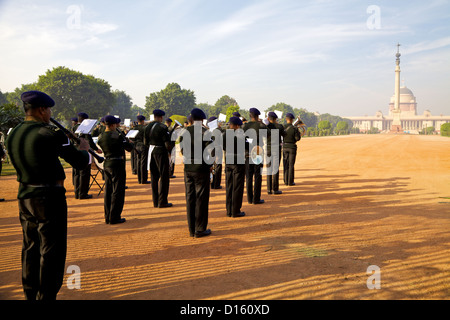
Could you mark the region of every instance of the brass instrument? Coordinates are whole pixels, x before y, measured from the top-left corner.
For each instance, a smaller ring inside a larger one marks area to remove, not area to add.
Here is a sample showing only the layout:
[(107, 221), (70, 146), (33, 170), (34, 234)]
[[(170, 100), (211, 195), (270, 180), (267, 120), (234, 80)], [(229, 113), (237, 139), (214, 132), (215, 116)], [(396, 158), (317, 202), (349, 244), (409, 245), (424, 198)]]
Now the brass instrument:
[[(67, 137), (75, 142), (75, 143), (80, 144), (80, 138), (79, 138), (74, 134), (70, 131), (68, 130), (53, 118), (50, 118), (50, 121), (60, 129)], [(89, 148), (88, 152), (100, 163), (103, 163), (105, 159), (97, 154), (95, 151), (90, 148)]]
[(303, 137), (307, 130), (307, 126), (306, 125), (302, 120), (300, 116), (299, 115), (295, 123), (294, 124), (299, 130), (301, 134)]

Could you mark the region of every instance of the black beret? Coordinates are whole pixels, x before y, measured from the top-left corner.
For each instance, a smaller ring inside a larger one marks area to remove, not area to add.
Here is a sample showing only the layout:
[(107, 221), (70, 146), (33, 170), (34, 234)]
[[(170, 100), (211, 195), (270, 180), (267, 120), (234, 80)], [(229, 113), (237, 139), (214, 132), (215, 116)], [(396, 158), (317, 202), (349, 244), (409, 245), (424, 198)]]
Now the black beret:
[(169, 118), (168, 118), (164, 121), (171, 123), (173, 122), (173, 120)]
[(259, 110), (255, 108), (252, 108), (248, 111), (251, 113), (258, 116), (261, 114)]
[(243, 122), (242, 121), (239, 117), (232, 117), (229, 119), (229, 123), (232, 124), (242, 126)]
[(105, 121), (105, 117), (102, 117), (100, 120), (100, 122), (104, 123)]
[(291, 113), (287, 113), (286, 116), (288, 118), (295, 119), (295, 116)]
[(108, 123), (108, 125), (120, 123), (120, 119), (115, 117), (112, 115), (107, 115), (109, 116), (105, 116), (104, 120), (107, 125)]
[(153, 115), (156, 116), (162, 117), (165, 116), (165, 112), (164, 111), (159, 109), (156, 109), (153, 111)]
[(202, 110), (198, 108), (194, 108), (191, 112), (191, 114), (194, 119), (194, 120), (203, 119), (201, 120), (206, 119), (206, 117), (205, 113)]
[(89, 117), (86, 113), (80, 112), (79, 114), (78, 112), (78, 117), (80, 117), (84, 119), (88, 119)]
[(138, 121), (142, 121), (146, 120), (145, 116), (142, 115), (138, 115), (137, 118)]
[(268, 117), (277, 118), (278, 118), (277, 114), (274, 112), (269, 112), (268, 115)]
[(29, 91), (22, 93), (21, 98), (22, 101), (31, 105), (34, 107), (53, 107), (55, 104), (54, 100), (49, 96), (45, 93), (38, 91)]
[(77, 122), (78, 120), (78, 118), (77, 117), (73, 117), (72, 116), (71, 121)]
[(233, 115), (235, 117), (241, 117), (240, 113), (238, 112), (233, 112), (232, 116)]
[(211, 121), (217, 120), (217, 117), (213, 117), (215, 116), (211, 117), (208, 119), (208, 122), (213, 122)]

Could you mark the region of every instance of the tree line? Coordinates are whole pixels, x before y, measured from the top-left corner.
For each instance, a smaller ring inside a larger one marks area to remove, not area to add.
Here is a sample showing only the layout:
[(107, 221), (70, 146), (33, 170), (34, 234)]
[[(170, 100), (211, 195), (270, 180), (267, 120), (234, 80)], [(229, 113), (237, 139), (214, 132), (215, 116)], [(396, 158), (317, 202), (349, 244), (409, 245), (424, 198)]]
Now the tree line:
[[(222, 113), (226, 115), (228, 120), (234, 112), (239, 112), (243, 118), (249, 119), (249, 107), (255, 107), (262, 111), (266, 112), (278, 110), (285, 116), (288, 112), (300, 117), (307, 126), (323, 133), (331, 131), (341, 134), (350, 132), (352, 125), (350, 120), (328, 114), (321, 115), (316, 113), (310, 112), (305, 108), (295, 108), (288, 104), (281, 102), (266, 108), (259, 106), (248, 106), (244, 108), (233, 98), (228, 95), (221, 96), (213, 106), (207, 103), (197, 103), (194, 90), (184, 89), (177, 83), (170, 83), (162, 90), (149, 93), (142, 108), (134, 104), (130, 96), (124, 90), (111, 90), (111, 85), (105, 80), (61, 66), (47, 71), (44, 75), (40, 75), (35, 83), (22, 85), (11, 92), (0, 93), (0, 131), (5, 132), (22, 121), (24, 116), (20, 97), (23, 92), (31, 90), (37, 90), (45, 92), (53, 98), (56, 104), (52, 111), (53, 117), (59, 121), (67, 123), (80, 112), (87, 112), (92, 119), (99, 119), (108, 114), (117, 115), (122, 119), (136, 119), (137, 115), (142, 114), (148, 117), (154, 109), (160, 109), (165, 111), (167, 115), (180, 120), (186, 117), (192, 109), (196, 107), (202, 109), (208, 117), (217, 116)], [(278, 121), (285, 124), (284, 117)]]

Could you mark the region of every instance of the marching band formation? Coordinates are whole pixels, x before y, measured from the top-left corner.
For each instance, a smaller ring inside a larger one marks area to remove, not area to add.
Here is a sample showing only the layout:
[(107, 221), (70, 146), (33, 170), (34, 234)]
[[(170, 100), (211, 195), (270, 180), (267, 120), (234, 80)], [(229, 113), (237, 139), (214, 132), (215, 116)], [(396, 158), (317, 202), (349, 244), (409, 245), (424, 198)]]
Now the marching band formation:
[[(274, 112), (269, 112), (266, 117), (260, 118), (261, 112), (255, 108), (250, 109), (250, 120), (245, 119), (236, 111), (227, 122), (212, 116), (209, 120), (201, 109), (193, 109), (184, 124), (166, 117), (165, 112), (158, 109), (153, 111), (150, 122), (140, 115), (128, 128), (121, 129), (121, 121), (117, 116), (108, 115), (93, 124), (86, 113), (79, 113), (77, 118), (72, 118), (72, 127), (69, 131), (51, 117), (51, 108), (56, 104), (51, 97), (41, 91), (28, 91), (21, 95), (26, 116), (25, 121), (12, 130), (6, 141), (6, 147), (20, 184), (18, 194), (20, 220), (23, 228), (22, 266), (23, 270), (23, 288), (27, 299), (55, 299), (62, 284), (67, 245), (67, 207), (64, 184), (66, 175), (59, 159), (63, 159), (73, 167), (72, 180), (76, 199), (89, 199), (91, 168), (93, 162), (102, 172), (104, 183), (104, 215), (106, 224), (120, 224), (127, 220), (121, 216), (125, 201), (126, 179), (126, 152), (131, 153), (131, 165), (133, 174), (137, 176), (138, 184), (151, 184), (153, 206), (160, 209), (173, 207), (169, 200), (169, 186), (177, 163), (183, 163), (188, 229), (191, 237), (200, 238), (211, 234), (208, 224), (210, 189), (221, 189), (223, 170), (225, 175), (226, 215), (235, 218), (246, 216), (241, 210), (245, 190), (248, 203), (256, 205), (264, 204), (261, 193), (263, 175), (267, 176), (267, 194), (283, 194), (279, 187), (279, 168), (283, 162), (283, 181), (286, 186), (293, 186), (298, 142), (306, 131), (306, 127), (301, 120), (290, 113), (286, 114), (286, 125), (278, 124), (279, 116)], [(84, 124), (92, 124), (86, 131)]]

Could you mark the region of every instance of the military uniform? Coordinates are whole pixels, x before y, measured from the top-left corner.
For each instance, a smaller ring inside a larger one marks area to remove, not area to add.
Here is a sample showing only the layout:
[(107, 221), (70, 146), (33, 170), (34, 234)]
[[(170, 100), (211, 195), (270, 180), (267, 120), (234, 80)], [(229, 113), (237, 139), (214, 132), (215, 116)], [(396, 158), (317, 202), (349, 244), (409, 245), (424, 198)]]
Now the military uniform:
[[(223, 162), (223, 153), (221, 152), (220, 154), (216, 154), (215, 161), (213, 165), (212, 179), (211, 184), (211, 189), (222, 189), (221, 183)], [(214, 129), (212, 133), (212, 138), (215, 144), (219, 144), (217, 149), (223, 149), (222, 142), (222, 136), (225, 132), (225, 130), (219, 127), (215, 129)], [(208, 122), (211, 122), (217, 119), (216, 117), (212, 117), (208, 119)], [(216, 137), (220, 137), (219, 141), (216, 141)]]
[[(294, 179), (295, 171), (294, 165), (295, 166), (297, 151), (297, 142), (301, 140), (301, 134), (298, 128), (288, 123), (285, 127), (286, 134), (284, 138), (283, 147), (283, 162), (284, 184), (290, 186), (295, 185)], [(293, 119), (296, 118), (291, 114), (286, 115), (289, 116)]]
[[(91, 167), (89, 166), (82, 170), (74, 169), (73, 170), (74, 185), (75, 199), (88, 199), (92, 197), (92, 196), (88, 194), (90, 184), (91, 172)], [(97, 151), (100, 149), (97, 146), (93, 141), (91, 134), (78, 134), (79, 138), (87, 139), (92, 150)], [(83, 119), (89, 119), (88, 115), (84, 113), (80, 113), (79, 116)], [(74, 135), (81, 123), (75, 125), (73, 129)]]
[[(176, 152), (170, 152), (169, 157), (169, 167), (170, 165), (169, 173), (169, 177), (172, 178), (177, 178), (174, 176), (175, 168), (176, 156)], [(169, 132), (170, 146), (171, 150), (173, 151), (175, 147), (175, 141), (173, 141), (172, 137), (174, 133), (175, 129), (175, 126), (171, 126), (172, 121), (169, 117), (166, 121), (168, 128)]]
[[(251, 158), (251, 152), (253, 148), (257, 146), (264, 147), (264, 142), (260, 140), (262, 139), (259, 130), (263, 129), (267, 130), (266, 125), (259, 121), (253, 121), (253, 120), (246, 123), (243, 127), (244, 133), (251, 129), (255, 130), (257, 137), (257, 141), (253, 141), (249, 144), (249, 148), (246, 152), (246, 181), (247, 199), (249, 204), (260, 204), (265, 202), (261, 198), (262, 177), (261, 172), (263, 168), (263, 163), (258, 164), (253, 162)], [(258, 110), (254, 110), (258, 115), (260, 114)]]
[[(139, 131), (134, 139), (136, 155), (136, 171), (138, 179), (138, 184), (148, 184), (148, 167), (147, 169), (148, 161), (148, 148), (144, 142), (144, 137), (146, 126), (145, 124), (139, 124), (134, 127), (134, 129)], [(138, 120), (143, 121), (145, 120), (145, 116), (138, 116)]]
[[(239, 152), (238, 144), (244, 144), (245, 149), (245, 142), (246, 138), (243, 131), (239, 130), (228, 129), (223, 134), (223, 148), (225, 151), (225, 167), (226, 189), (226, 204), (227, 216), (232, 217), (240, 217), (245, 216), (245, 212), (241, 212), (244, 191), (246, 163), (242, 153)], [(229, 122), (236, 125), (242, 126), (242, 121), (237, 117), (232, 117)], [(227, 136), (234, 139), (233, 143), (227, 143)], [(242, 160), (238, 158), (242, 156)]]
[[(212, 231), (207, 228), (208, 223), (210, 188), (210, 173), (211, 165), (205, 162), (203, 155), (205, 149), (213, 140), (205, 141), (204, 135), (211, 133), (198, 123), (194, 124), (184, 129), (180, 137), (180, 144), (184, 159), (184, 177), (186, 198), (188, 229), (189, 227), (190, 236), (195, 237), (200, 237), (209, 235)], [(197, 108), (192, 110), (191, 114), (194, 119), (206, 119), (204, 112)], [(202, 141), (195, 141), (194, 130), (201, 130)], [(201, 154), (195, 155), (195, 144), (201, 144)]]
[[(169, 162), (170, 142), (170, 135), (166, 125), (156, 121), (152, 121), (145, 129), (144, 134), (144, 142), (147, 148), (152, 151), (150, 157), (150, 169), (152, 193), (154, 207), (159, 207), (161, 208), (171, 206), (168, 202), (168, 196), (170, 180), (170, 166)], [(165, 113), (155, 110), (153, 114), (163, 116)]]
[[(7, 149), (12, 163), (17, 173), (17, 179), (20, 183), (18, 193), (20, 221), (23, 229), (22, 264), (22, 281), (26, 299), (30, 300), (41, 299), (55, 299), (63, 282), (67, 245), (67, 206), (64, 187), (65, 173), (59, 160), (59, 156), (74, 167), (81, 170), (89, 165), (90, 155), (85, 151), (79, 151), (70, 142), (67, 136), (57, 128), (44, 122), (32, 121), (24, 121), (11, 132), (6, 142)], [(55, 104), (52, 99), (43, 93), (36, 91), (22, 93), (23, 102), (36, 106), (51, 107)]]
[[(126, 221), (120, 217), (123, 209), (125, 198), (126, 171), (125, 168), (125, 150), (131, 152), (134, 146), (134, 145), (125, 139), (117, 130), (111, 131), (105, 130), (99, 137), (98, 144), (102, 149), (105, 157), (104, 168), (105, 178), (104, 201), (105, 222), (108, 224), (114, 224)], [(106, 116), (105, 120), (109, 125), (115, 121), (113, 116)]]
[[(283, 137), (285, 136), (285, 131), (283, 125), (276, 123), (271, 122), (266, 126), (269, 130), (268, 139), (267, 150), (267, 154), (271, 161), (268, 167), (267, 178), (267, 188), (268, 194), (279, 194), (283, 193), (279, 190), (279, 170), (281, 162), (282, 148)], [(278, 141), (272, 141), (272, 136), (276, 130), (278, 133)], [(269, 116), (277, 118), (276, 114), (270, 111)], [(272, 142), (274, 144), (272, 147)], [(275, 147), (275, 149), (272, 148)]]

